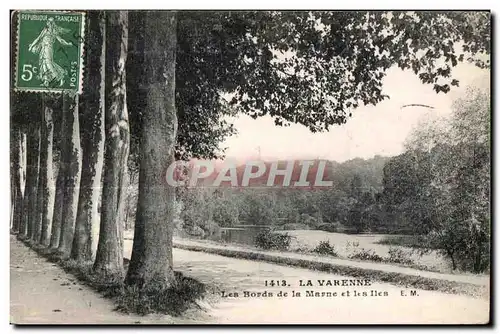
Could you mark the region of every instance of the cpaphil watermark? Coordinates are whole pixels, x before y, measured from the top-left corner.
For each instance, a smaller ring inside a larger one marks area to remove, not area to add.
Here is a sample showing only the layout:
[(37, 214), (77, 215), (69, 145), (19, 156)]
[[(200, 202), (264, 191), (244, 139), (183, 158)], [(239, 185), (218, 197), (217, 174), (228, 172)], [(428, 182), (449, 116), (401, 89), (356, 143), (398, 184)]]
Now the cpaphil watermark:
[(230, 161), (226, 161), (221, 163), (208, 160), (197, 160), (193, 161), (177, 161), (168, 167), (165, 176), (168, 185), (178, 187), (178, 186), (189, 187), (255, 187), (259, 188), (272, 187), (317, 188), (326, 187), (330, 187), (334, 184), (328, 177), (331, 165), (328, 161), (322, 160), (293, 160), (268, 162), (256, 160), (250, 161), (240, 164)]

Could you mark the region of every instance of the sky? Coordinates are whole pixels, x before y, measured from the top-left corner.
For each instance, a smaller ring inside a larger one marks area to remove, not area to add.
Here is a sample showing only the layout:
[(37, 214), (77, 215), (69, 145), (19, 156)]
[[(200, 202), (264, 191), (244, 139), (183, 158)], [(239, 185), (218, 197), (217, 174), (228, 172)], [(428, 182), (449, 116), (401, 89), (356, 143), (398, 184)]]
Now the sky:
[[(226, 149), (226, 158), (241, 161), (252, 159), (272, 160), (279, 159), (325, 159), (343, 162), (357, 157), (368, 159), (376, 155), (393, 156), (403, 152), (404, 142), (414, 127), (422, 119), (449, 115), (452, 111), (452, 102), (462, 94), (468, 85), (489, 85), (489, 71), (478, 68), (471, 64), (460, 63), (452, 72), (452, 76), (460, 81), (460, 87), (453, 87), (448, 94), (436, 93), (431, 85), (424, 85), (413, 72), (393, 68), (389, 69), (383, 83), (383, 92), (391, 97), (375, 106), (361, 107), (352, 111), (352, 116), (345, 124), (332, 127), (329, 132), (319, 133), (312, 133), (303, 125), (293, 124), (289, 127), (276, 127), (272, 118), (267, 116), (256, 119), (243, 115), (234, 120), (234, 125), (239, 133), (228, 138), (222, 145)], [(416, 107), (400, 108), (408, 104), (423, 104), (435, 107), (435, 109)]]

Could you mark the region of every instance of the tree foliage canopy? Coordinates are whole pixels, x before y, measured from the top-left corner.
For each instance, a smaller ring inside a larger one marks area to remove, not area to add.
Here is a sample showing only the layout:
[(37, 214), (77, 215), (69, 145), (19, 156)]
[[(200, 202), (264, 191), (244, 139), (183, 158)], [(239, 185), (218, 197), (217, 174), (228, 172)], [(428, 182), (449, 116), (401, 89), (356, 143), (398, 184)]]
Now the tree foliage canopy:
[(384, 199), (400, 217), (405, 217), (412, 225), (416, 233), (425, 233), (430, 247), (438, 249), (453, 262), (453, 267), (478, 272), (482, 271), (489, 266), (490, 210), (490, 116), (489, 91), (478, 89), (468, 89), (464, 95), (454, 103), (453, 113), (449, 119), (444, 118), (440, 124), (428, 124), (416, 130), (408, 144), (406, 152), (390, 161), (384, 170)]
[[(177, 158), (213, 158), (224, 154), (217, 145), (235, 131), (225, 116), (243, 113), (255, 118), (266, 115), (273, 117), (276, 125), (285, 126), (294, 123), (302, 124), (314, 132), (328, 130), (332, 125), (345, 123), (354, 109), (361, 105), (376, 104), (387, 98), (382, 89), (382, 83), (386, 70), (393, 66), (413, 71), (424, 83), (432, 84), (436, 92), (447, 92), (459, 82), (452, 77), (452, 68), (462, 61), (472, 62), (481, 67), (489, 67), (490, 39), (490, 18), (488, 13), (454, 12), (364, 12), (316, 11), (312, 12), (294, 11), (180, 11), (178, 15), (178, 39), (176, 77), (176, 102), (179, 118)], [(128, 61), (139, 62), (140, 51), (146, 41), (142, 41), (138, 14), (131, 14), (131, 53)], [(138, 74), (129, 71), (130, 95), (131, 103), (141, 103)]]

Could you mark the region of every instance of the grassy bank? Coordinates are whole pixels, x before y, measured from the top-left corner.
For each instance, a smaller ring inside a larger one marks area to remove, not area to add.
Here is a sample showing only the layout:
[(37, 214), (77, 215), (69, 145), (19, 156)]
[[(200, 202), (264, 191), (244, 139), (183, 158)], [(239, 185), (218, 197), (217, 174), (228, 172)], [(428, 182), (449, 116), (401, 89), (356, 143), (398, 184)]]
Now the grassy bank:
[[(185, 276), (180, 272), (175, 272), (175, 282), (170, 286), (165, 288), (162, 284), (153, 282), (147, 289), (141, 289), (136, 286), (128, 286), (124, 284), (122, 277), (104, 276), (93, 272), (93, 262), (79, 262), (63, 257), (63, 254), (51, 249), (48, 249), (39, 245), (34, 245), (29, 241), (18, 239), (30, 248), (49, 261), (58, 265), (65, 271), (71, 274), (81, 283), (91, 288), (104, 297), (110, 299), (116, 307), (114, 310), (125, 313), (132, 313), (142, 315), (153, 313), (167, 314), (173, 316), (180, 316), (187, 311), (199, 309), (198, 301), (206, 297), (208, 290), (206, 285), (192, 278)], [(124, 259), (124, 267), (126, 272), (128, 265), (128, 259)]]

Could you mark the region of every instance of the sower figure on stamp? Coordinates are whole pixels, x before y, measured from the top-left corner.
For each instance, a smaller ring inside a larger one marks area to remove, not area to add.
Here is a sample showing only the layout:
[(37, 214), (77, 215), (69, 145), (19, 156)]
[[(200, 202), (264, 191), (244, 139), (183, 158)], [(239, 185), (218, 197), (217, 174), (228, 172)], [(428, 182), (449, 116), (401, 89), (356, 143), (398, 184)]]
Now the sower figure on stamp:
[(55, 62), (53, 58), (53, 51), (55, 40), (65, 46), (71, 46), (72, 43), (65, 41), (61, 36), (61, 35), (70, 31), (71, 30), (60, 27), (56, 25), (53, 18), (49, 18), (46, 25), (39, 35), (29, 46), (29, 51), (39, 55), (39, 72), (38, 76), (45, 86), (47, 86), (51, 83), (59, 82), (59, 86), (64, 85), (64, 78), (67, 73), (67, 71)]

